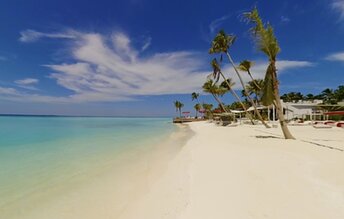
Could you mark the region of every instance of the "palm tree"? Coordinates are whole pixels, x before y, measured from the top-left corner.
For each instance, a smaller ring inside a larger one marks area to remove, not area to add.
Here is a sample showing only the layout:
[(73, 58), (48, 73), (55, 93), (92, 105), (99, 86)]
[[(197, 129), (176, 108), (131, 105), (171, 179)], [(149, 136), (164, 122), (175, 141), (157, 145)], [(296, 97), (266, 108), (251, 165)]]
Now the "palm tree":
[(304, 100), (311, 101), (313, 101), (315, 98), (316, 97), (312, 94), (310, 93), (304, 96)]
[(198, 113), (201, 109), (202, 108), (201, 104), (198, 103), (194, 105), (194, 108), (196, 112), (196, 119), (198, 117)]
[(334, 104), (338, 101), (334, 100), (336, 99), (335, 96), (333, 89), (326, 88), (328, 89), (323, 90), (320, 95), (323, 97), (323, 102), (329, 104)]
[(234, 90), (231, 88), (233, 87), (235, 83), (234, 82), (233, 83), (231, 78), (226, 79), (224, 75), (221, 70), (219, 63), (218, 63), (216, 58), (214, 58), (211, 63), (213, 70), (213, 75), (212, 73), (213, 78), (216, 78), (218, 82), (220, 76), (222, 77), (224, 81), (222, 82), (220, 86), (228, 90), (237, 100), (241, 105), (241, 106), (245, 112), (247, 117), (249, 118), (252, 124), (254, 124), (252, 117), (252, 115), (247, 111), (247, 107), (243, 104), (241, 100)]
[(220, 96), (221, 96), (226, 93), (226, 89), (218, 87), (217, 85), (213, 83), (213, 80), (207, 80), (203, 85), (202, 87), (204, 92), (206, 93), (210, 93), (218, 103), (223, 111), (227, 113), (228, 112), (221, 101), (219, 97)]
[(257, 102), (257, 104), (258, 104), (262, 94), (262, 92), (261, 88), (263, 87), (264, 83), (264, 81), (260, 79), (255, 80), (249, 81), (247, 85), (246, 84), (246, 89), (249, 95), (255, 94), (255, 98)]
[(212, 115), (212, 112), (213, 104), (209, 104), (203, 103), (202, 106), (205, 111), (206, 112), (208, 117), (209, 117), (209, 114)]
[(344, 85), (339, 85), (341, 86), (338, 86), (336, 90), (334, 92), (335, 97), (338, 103), (339, 102), (340, 102), (344, 100)]
[(176, 112), (179, 112), (180, 118), (181, 116), (181, 108), (184, 107), (184, 104), (179, 101), (175, 100), (177, 101), (174, 101), (174, 105), (176, 109)]
[[(242, 60), (244, 61), (240, 62), (239, 66), (237, 68), (242, 71), (247, 72), (254, 84), (256, 82), (252, 75), (250, 71), (251, 67), (255, 64), (254, 63), (248, 60)], [(260, 89), (260, 86), (257, 84), (255, 84), (258, 89)]]
[(278, 116), (284, 137), (287, 139), (295, 139), (290, 132), (285, 121), (283, 113), (283, 109), (280, 98), (279, 93), (279, 82), (277, 76), (276, 60), (277, 54), (281, 51), (279, 46), (272, 27), (270, 24), (265, 25), (259, 15), (258, 11), (255, 7), (251, 12), (245, 13), (244, 16), (248, 22), (253, 23), (255, 26), (251, 29), (255, 38), (255, 41), (259, 50), (266, 54), (269, 59), (269, 65), (266, 71), (264, 82), (263, 93), (262, 100), (264, 105), (270, 105), (274, 103), (276, 107)]
[(209, 51), (210, 54), (217, 53), (224, 53), (226, 54), (229, 61), (233, 67), (237, 75), (244, 90), (245, 95), (248, 99), (253, 107), (255, 112), (260, 120), (266, 128), (270, 128), (270, 127), (264, 120), (257, 108), (254, 102), (249, 96), (246, 90), (244, 82), (240, 74), (239, 73), (237, 68), (232, 58), (229, 53), (229, 49), (230, 47), (234, 42), (236, 38), (234, 35), (227, 35), (222, 29), (215, 37), (213, 41), (212, 40), (212, 45)]
[(192, 101), (194, 100), (198, 101), (196, 102), (199, 103), (198, 96), (199, 98), (199, 93), (194, 92), (190, 95), (192, 96)]

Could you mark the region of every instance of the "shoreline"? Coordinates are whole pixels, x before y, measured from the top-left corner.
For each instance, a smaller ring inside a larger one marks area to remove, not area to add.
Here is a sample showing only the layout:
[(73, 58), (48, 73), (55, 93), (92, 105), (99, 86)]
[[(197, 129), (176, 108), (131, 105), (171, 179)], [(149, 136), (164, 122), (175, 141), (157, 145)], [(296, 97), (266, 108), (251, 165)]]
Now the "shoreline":
[(317, 145), (318, 144), (344, 149), (344, 129), (321, 130), (303, 126), (289, 127), (298, 140), (286, 140), (281, 138), (281, 130), (277, 128), (266, 129), (260, 125), (243, 125), (235, 127), (223, 127), (207, 122), (195, 122), (184, 124), (173, 124), (177, 129), (159, 144), (137, 151), (140, 156), (128, 156), (118, 163), (131, 164), (122, 168), (120, 173), (113, 168), (109, 168), (86, 184), (52, 202), (38, 206), (39, 210), (18, 218), (33, 219), (47, 218), (56, 219), (70, 219), (79, 218), (88, 219), (101, 218), (136, 219), (140, 218), (159, 219), (168, 219), (251, 218), (255, 219), (272, 218), (286, 219), (293, 218), (310, 218), (314, 219), (333, 218), (344, 218), (344, 152)]
[(101, 215), (105, 218), (117, 218), (129, 204), (140, 197), (160, 175), (164, 173), (169, 161), (176, 155), (188, 137), (191, 132), (187, 126), (177, 128), (154, 139), (148, 139), (136, 144), (143, 144), (139, 147), (128, 147), (127, 149), (118, 151), (113, 161), (109, 160), (109, 163), (104, 163), (101, 169), (93, 169), (79, 175), (52, 187), (39, 191), (10, 204), (2, 206), (0, 216), (9, 219), (23, 218), (27, 219), (48, 218), (97, 218)]

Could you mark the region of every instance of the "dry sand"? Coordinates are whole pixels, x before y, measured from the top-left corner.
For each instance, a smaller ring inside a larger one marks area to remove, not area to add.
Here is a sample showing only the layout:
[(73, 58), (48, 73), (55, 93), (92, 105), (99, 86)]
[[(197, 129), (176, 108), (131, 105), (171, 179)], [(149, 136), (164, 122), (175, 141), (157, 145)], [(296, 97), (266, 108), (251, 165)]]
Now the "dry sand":
[(344, 151), (344, 129), (336, 128), (321, 130), (310, 127), (293, 127), (289, 128), (299, 140), (285, 140), (280, 137), (281, 130), (277, 128), (267, 129), (257, 126), (219, 127), (211, 123), (203, 122), (189, 124), (195, 134), (183, 148), (181, 152), (170, 162), (168, 170), (150, 188), (149, 192), (133, 202), (127, 209), (120, 218), (131, 219), (145, 218), (150, 219), (175, 218), (188, 219), (226, 219), (230, 218), (241, 219), (258, 219), (262, 218), (287, 219), (344, 219)]

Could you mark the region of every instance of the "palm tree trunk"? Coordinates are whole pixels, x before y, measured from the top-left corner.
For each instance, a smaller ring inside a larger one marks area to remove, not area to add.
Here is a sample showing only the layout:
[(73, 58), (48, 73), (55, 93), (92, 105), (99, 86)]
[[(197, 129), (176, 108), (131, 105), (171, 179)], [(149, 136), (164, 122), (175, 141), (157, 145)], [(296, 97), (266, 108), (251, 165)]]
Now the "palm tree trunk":
[(271, 128), (264, 120), (261, 115), (257, 109), (256, 105), (253, 101), (252, 99), (248, 94), (243, 81), (241, 76), (238, 71), (229, 53), (230, 52), (226, 52), (226, 54), (236, 73), (239, 78), (239, 79), (244, 90), (245, 95), (248, 99), (254, 108), (255, 112), (258, 116), (259, 119), (263, 124), (266, 128)]
[(275, 100), (275, 104), (277, 112), (277, 114), (281, 127), (285, 139), (295, 139), (289, 130), (283, 114), (283, 109), (280, 98), (279, 93), (279, 83), (277, 79), (276, 69), (275, 62), (273, 59), (270, 64), (272, 66), (273, 72), (272, 79), (273, 77), (273, 82), (274, 90), (273, 92)]
[(229, 112), (225, 109), (225, 108), (223, 104), (220, 100), (216, 95), (212, 93), (212, 94), (214, 98), (218, 103), (223, 111), (227, 113)]
[(230, 88), (231, 86), (228, 82), (226, 78), (225, 77), (221, 71), (220, 73), (224, 81), (226, 82), (230, 92), (231, 92), (231, 93), (237, 100), (240, 104), (244, 110), (246, 114), (246, 115), (250, 120), (253, 125), (254, 125), (254, 122), (252, 116), (247, 110), (247, 109), (240, 99), (238, 95)]
[(247, 71), (249, 75), (256, 87), (260, 90), (261, 90), (260, 86), (256, 83), (256, 81), (253, 77), (249, 69), (248, 71)]
[[(213, 96), (220, 106), (225, 113), (229, 113), (228, 112), (222, 102), (216, 95), (212, 93)], [(234, 115), (230, 114), (234, 122), (235, 120), (236, 122), (236, 117), (235, 119)]]

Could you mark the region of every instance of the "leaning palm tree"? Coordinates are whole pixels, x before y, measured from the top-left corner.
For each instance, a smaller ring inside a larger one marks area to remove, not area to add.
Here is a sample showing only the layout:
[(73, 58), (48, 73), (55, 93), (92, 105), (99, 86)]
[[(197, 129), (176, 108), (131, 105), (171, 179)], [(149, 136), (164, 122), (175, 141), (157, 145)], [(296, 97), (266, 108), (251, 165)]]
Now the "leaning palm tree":
[(210, 79), (205, 82), (202, 87), (204, 92), (206, 93), (210, 93), (218, 103), (221, 108), (224, 112), (228, 113), (228, 111), (227, 111), (219, 97), (219, 96), (224, 94), (225, 93), (225, 89), (218, 87), (215, 83), (214, 85), (213, 80)]
[(239, 73), (237, 68), (231, 56), (230, 57), (229, 49), (232, 45), (234, 42), (236, 38), (234, 35), (227, 35), (222, 29), (215, 37), (213, 41), (212, 40), (212, 45), (209, 51), (210, 54), (219, 53), (224, 53), (226, 54), (229, 61), (233, 67), (239, 79), (244, 91), (245, 95), (250, 102), (253, 107), (256, 114), (257, 114), (258, 118), (263, 124), (266, 128), (270, 128), (270, 127), (264, 120), (257, 108), (255, 103), (254, 102), (249, 96), (246, 90), (244, 82), (240, 74)]
[[(250, 70), (251, 68), (254, 64), (254, 63), (248, 60), (242, 60), (244, 61), (240, 62), (239, 66), (237, 68), (242, 71), (247, 72), (251, 79), (252, 79), (253, 83), (255, 83), (255, 80), (252, 75)], [(256, 86), (260, 89), (259, 85), (257, 83)]]
[(264, 105), (268, 105), (275, 104), (277, 111), (278, 118), (285, 138), (288, 139), (295, 139), (290, 132), (287, 126), (283, 113), (283, 109), (280, 98), (279, 93), (279, 82), (277, 76), (276, 59), (277, 55), (280, 51), (280, 48), (272, 27), (270, 24), (264, 24), (256, 8), (255, 8), (250, 12), (244, 13), (244, 17), (246, 18), (248, 22), (253, 24), (254, 26), (251, 30), (253, 34), (256, 44), (259, 50), (263, 52), (267, 56), (269, 60), (269, 64), (266, 71), (264, 82), (262, 101)]
[[(244, 112), (247, 108), (243, 103), (240, 98), (233, 89), (234, 84), (235, 86), (235, 82), (233, 82), (231, 78), (227, 78), (226, 80), (221, 82), (220, 87), (221, 87), (228, 90), (237, 100), (238, 104), (239, 102), (241, 106), (244, 110)], [(249, 115), (251, 116), (250, 113)]]
[(253, 80), (248, 82), (246, 86), (246, 89), (249, 95), (255, 95), (255, 98), (258, 105), (260, 98), (261, 100), (262, 92), (262, 88), (264, 84), (264, 81), (261, 79), (256, 79), (258, 80)]
[(198, 117), (198, 113), (201, 109), (202, 108), (201, 104), (198, 103), (194, 105), (194, 107), (196, 114), (196, 119)]
[(224, 81), (221, 83), (221, 87), (222, 87), (228, 90), (237, 100), (241, 105), (241, 106), (245, 112), (247, 117), (249, 118), (252, 124), (254, 124), (252, 117), (252, 115), (247, 111), (247, 107), (243, 104), (241, 100), (234, 90), (232, 88), (234, 85), (234, 83), (231, 78), (226, 79), (226, 78), (222, 72), (219, 64), (216, 58), (214, 58), (211, 63), (213, 70), (213, 75), (212, 73), (213, 78), (217, 79), (218, 82), (220, 76), (222, 77)]
[(193, 100), (191, 101), (196, 100), (199, 105), (199, 98), (198, 100), (199, 94), (200, 93), (193, 92), (191, 95), (192, 99)]

